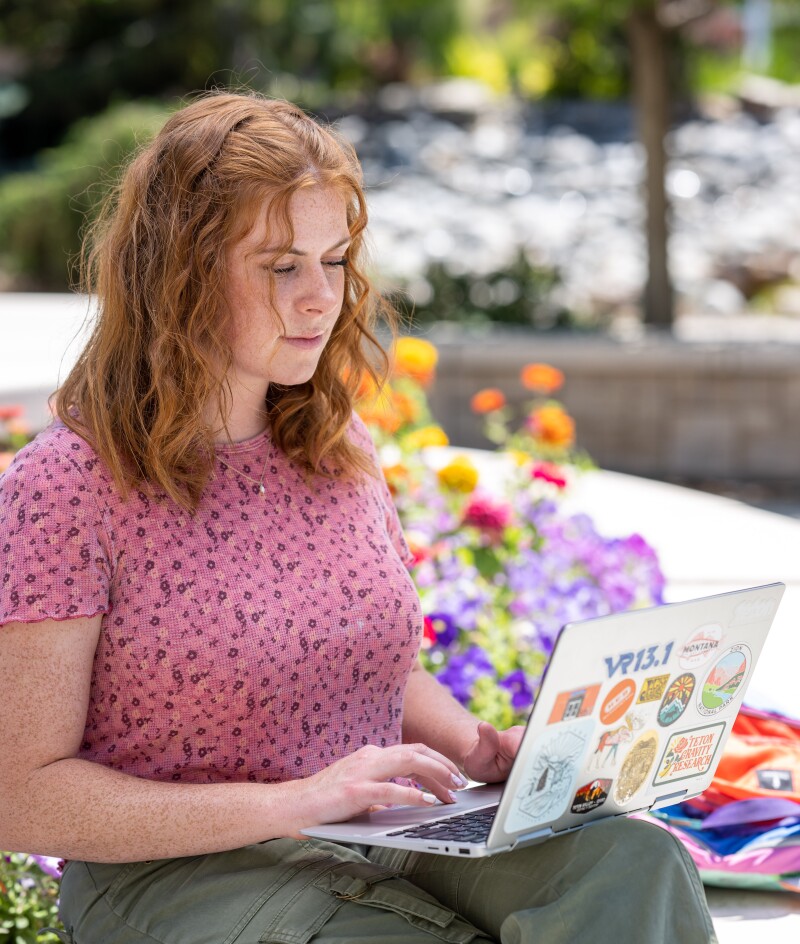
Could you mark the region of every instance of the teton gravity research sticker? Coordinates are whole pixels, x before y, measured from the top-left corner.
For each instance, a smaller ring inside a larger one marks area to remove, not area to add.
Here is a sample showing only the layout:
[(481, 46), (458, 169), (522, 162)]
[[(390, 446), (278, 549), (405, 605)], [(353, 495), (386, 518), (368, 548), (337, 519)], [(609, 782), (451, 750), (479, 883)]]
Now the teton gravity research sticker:
[(653, 786), (703, 775), (708, 771), (712, 763), (722, 735), (726, 726), (724, 721), (673, 734), (670, 738), (658, 766), (656, 775), (653, 781)]
[(701, 715), (711, 716), (723, 709), (738, 693), (752, 664), (751, 650), (743, 643), (730, 648), (715, 662), (713, 667), (705, 677), (697, 703), (697, 709)]
[(593, 711), (596, 700), (600, 690), (600, 685), (592, 685), (558, 694), (547, 724), (551, 724), (588, 716)]
[(723, 634), (723, 627), (717, 623), (710, 623), (696, 629), (686, 641), (678, 653), (679, 663), (682, 669), (691, 669), (699, 667), (709, 660), (719, 649)]
[(632, 746), (624, 761), (614, 788), (614, 799), (616, 803), (621, 805), (626, 803), (641, 789), (648, 777), (655, 760), (658, 746), (658, 735), (656, 731), (650, 730), (643, 733)]
[(682, 715), (689, 704), (696, 685), (695, 676), (690, 673), (684, 673), (676, 678), (669, 686), (659, 709), (657, 719), (660, 726), (667, 727), (676, 722)]
[(531, 828), (548, 823), (563, 813), (574, 795), (577, 774), (589, 742), (590, 735), (595, 725), (591, 718), (582, 720), (555, 728), (547, 728), (539, 735), (530, 753), (530, 758), (516, 789), (515, 801), (505, 821), (504, 828), (508, 833)]
[(611, 779), (595, 779), (578, 790), (571, 806), (571, 813), (583, 814), (591, 811), (603, 805), (607, 798), (612, 783)]
[(600, 709), (600, 720), (603, 725), (611, 725), (621, 719), (631, 706), (636, 692), (636, 683), (629, 678), (620, 682), (609, 692)]
[(669, 674), (665, 674), (644, 679), (636, 704), (643, 704), (661, 699), (663, 695), (670, 677)]

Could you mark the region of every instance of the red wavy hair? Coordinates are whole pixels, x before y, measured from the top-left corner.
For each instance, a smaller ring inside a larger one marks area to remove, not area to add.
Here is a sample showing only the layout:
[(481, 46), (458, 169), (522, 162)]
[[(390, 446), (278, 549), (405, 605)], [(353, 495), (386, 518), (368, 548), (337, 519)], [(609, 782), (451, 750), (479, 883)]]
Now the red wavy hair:
[(213, 92), (171, 115), (157, 136), (134, 157), (86, 237), (81, 263), (82, 288), (97, 297), (99, 308), (94, 329), (74, 368), (56, 393), (56, 412), (64, 423), (91, 443), (110, 468), (124, 495), (132, 487), (160, 489), (192, 513), (213, 473), (214, 445), (205, 407), (217, 400), (226, 416), (230, 393), (225, 378), (233, 358), (228, 340), (230, 315), (224, 300), (227, 249), (253, 227), (256, 211), (267, 198), (282, 242), (276, 258), (293, 244), (288, 203), (299, 188), (311, 185), (334, 186), (346, 195), (349, 236), (343, 309), (311, 380), (296, 386), (269, 385), (265, 406), (273, 437), (284, 452), (312, 473), (376, 473), (370, 459), (347, 438), (354, 397), (365, 373), (381, 384), (388, 370), (388, 359), (374, 333), (379, 316), (395, 331), (395, 315), (364, 275), (366, 209), (360, 165), (350, 144), (290, 103), (250, 93)]

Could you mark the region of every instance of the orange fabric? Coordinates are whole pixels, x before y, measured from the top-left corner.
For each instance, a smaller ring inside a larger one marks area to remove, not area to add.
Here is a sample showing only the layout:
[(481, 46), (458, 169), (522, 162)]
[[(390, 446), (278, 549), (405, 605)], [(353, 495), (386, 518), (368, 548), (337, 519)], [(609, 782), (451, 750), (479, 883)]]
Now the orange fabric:
[(800, 722), (763, 717), (745, 708), (739, 713), (709, 792), (718, 792), (731, 799), (747, 799), (767, 797), (779, 797), (800, 802)]

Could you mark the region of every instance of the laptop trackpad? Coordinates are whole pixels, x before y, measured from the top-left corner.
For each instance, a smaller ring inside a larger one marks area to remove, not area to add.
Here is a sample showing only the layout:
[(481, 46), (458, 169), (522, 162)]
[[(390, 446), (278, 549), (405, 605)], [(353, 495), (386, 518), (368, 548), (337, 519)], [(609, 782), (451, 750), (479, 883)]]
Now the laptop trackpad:
[(503, 784), (491, 784), (478, 786), (455, 792), (458, 801), (453, 804), (437, 803), (431, 807), (422, 808), (409, 806), (397, 807), (359, 816), (343, 823), (327, 824), (300, 830), (306, 835), (319, 838), (343, 841), (358, 841), (359, 837), (364, 840), (372, 836), (380, 835), (390, 830), (396, 830), (420, 825), (449, 816), (497, 803), (502, 792)]

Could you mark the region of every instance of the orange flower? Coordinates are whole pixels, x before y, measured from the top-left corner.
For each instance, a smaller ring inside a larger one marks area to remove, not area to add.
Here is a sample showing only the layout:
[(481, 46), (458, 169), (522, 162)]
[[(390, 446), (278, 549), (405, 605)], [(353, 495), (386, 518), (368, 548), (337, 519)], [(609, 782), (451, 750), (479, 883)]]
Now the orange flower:
[(409, 337), (403, 337), (398, 339), (394, 346), (393, 355), (393, 370), (396, 375), (408, 377), (425, 386), (429, 384), (433, 379), (438, 358), (438, 353), (433, 344), (422, 339)]
[(0, 421), (6, 421), (19, 418), (22, 416), (24, 411), (22, 405), (0, 405)]
[(573, 444), (575, 437), (575, 425), (573, 419), (559, 405), (551, 404), (534, 410), (529, 416), (527, 422), (528, 428), (535, 438), (548, 445), (559, 447), (567, 447)]
[(495, 411), (501, 409), (506, 403), (506, 399), (502, 391), (496, 388), (487, 388), (481, 390), (472, 397), (471, 406), (474, 413), (483, 414)]
[(392, 391), (392, 406), (394, 410), (400, 418), (402, 425), (411, 424), (416, 422), (419, 416), (419, 410), (418, 405), (414, 399), (401, 391)]
[(530, 363), (523, 368), (520, 375), (523, 386), (534, 391), (544, 393), (551, 393), (563, 386), (564, 374), (559, 370), (545, 363)]
[(394, 409), (392, 391), (388, 386), (384, 386), (380, 393), (374, 397), (359, 403), (357, 409), (358, 413), (367, 425), (375, 425), (389, 433), (396, 433), (403, 424), (402, 416)]
[(409, 469), (402, 463), (397, 463), (390, 466), (384, 466), (382, 470), (390, 492), (393, 496), (397, 495), (401, 485), (409, 480)]

